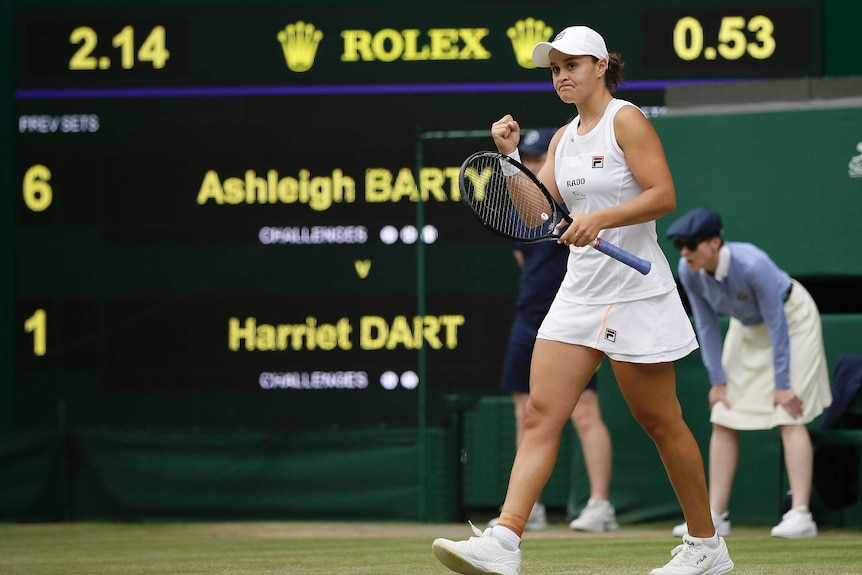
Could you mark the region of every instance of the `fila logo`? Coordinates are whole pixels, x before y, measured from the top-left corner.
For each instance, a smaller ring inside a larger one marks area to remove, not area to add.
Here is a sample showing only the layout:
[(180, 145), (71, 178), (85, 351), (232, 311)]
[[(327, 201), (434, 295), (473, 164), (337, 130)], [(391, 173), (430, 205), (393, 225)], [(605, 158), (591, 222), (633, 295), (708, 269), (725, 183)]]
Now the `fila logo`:
[(593, 156), (592, 159), (592, 168), (603, 168), (603, 156)]
[(611, 342), (615, 342), (616, 336), (616, 332), (614, 329), (606, 328), (605, 335), (605, 339)]

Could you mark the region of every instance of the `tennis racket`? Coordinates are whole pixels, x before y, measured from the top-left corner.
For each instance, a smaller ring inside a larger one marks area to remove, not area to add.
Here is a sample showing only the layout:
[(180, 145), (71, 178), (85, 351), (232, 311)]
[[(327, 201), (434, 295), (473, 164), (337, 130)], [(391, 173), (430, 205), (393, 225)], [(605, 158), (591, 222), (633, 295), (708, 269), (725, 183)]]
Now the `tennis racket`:
[[(497, 152), (481, 151), (470, 155), (462, 164), (459, 175), (459, 188), (462, 200), (476, 217), (487, 229), (508, 239), (521, 242), (558, 241), (560, 234), (557, 224), (564, 220), (572, 222), (568, 214), (554, 199), (537, 177), (518, 161)], [(649, 274), (651, 263), (597, 237), (589, 245), (603, 253), (631, 267), (644, 275)]]

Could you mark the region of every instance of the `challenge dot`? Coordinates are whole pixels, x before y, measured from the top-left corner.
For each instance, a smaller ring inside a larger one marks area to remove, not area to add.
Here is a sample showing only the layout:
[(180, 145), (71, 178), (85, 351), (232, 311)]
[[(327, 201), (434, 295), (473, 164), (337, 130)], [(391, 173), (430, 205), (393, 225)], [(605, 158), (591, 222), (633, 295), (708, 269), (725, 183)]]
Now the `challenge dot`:
[(415, 372), (411, 371), (407, 371), (402, 374), (401, 379), (401, 385), (406, 389), (410, 390), (414, 389), (418, 386), (419, 382), (419, 377)]
[(388, 225), (382, 228), (380, 232), (380, 238), (383, 243), (389, 245), (394, 244), (398, 239), (399, 234), (397, 229), (394, 226)]
[(398, 374), (392, 371), (386, 371), (381, 375), (380, 379), (380, 383), (383, 388), (387, 390), (393, 390), (398, 386), (399, 380)]

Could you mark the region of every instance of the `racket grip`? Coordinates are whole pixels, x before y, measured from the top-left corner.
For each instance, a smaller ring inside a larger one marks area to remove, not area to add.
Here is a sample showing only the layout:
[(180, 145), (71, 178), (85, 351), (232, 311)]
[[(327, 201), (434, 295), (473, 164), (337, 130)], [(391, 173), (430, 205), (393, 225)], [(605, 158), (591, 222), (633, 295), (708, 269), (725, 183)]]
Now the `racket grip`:
[(651, 268), (651, 262), (638, 257), (608, 242), (604, 241), (599, 237), (589, 244), (599, 251), (631, 267), (639, 272), (643, 275), (647, 275)]

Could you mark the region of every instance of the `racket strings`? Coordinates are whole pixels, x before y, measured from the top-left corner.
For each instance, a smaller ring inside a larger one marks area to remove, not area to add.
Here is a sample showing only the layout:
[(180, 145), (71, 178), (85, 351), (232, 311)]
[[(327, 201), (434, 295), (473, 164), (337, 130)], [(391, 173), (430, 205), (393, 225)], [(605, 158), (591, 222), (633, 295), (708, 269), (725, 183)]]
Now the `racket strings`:
[(478, 156), (465, 171), (465, 178), (469, 184), (465, 187), (466, 199), (486, 225), (510, 237), (526, 240), (538, 239), (546, 236), (552, 231), (555, 218), (553, 207), (543, 193), (529, 177), (522, 173), (514, 166), (506, 164), (504, 168), (498, 156)]

